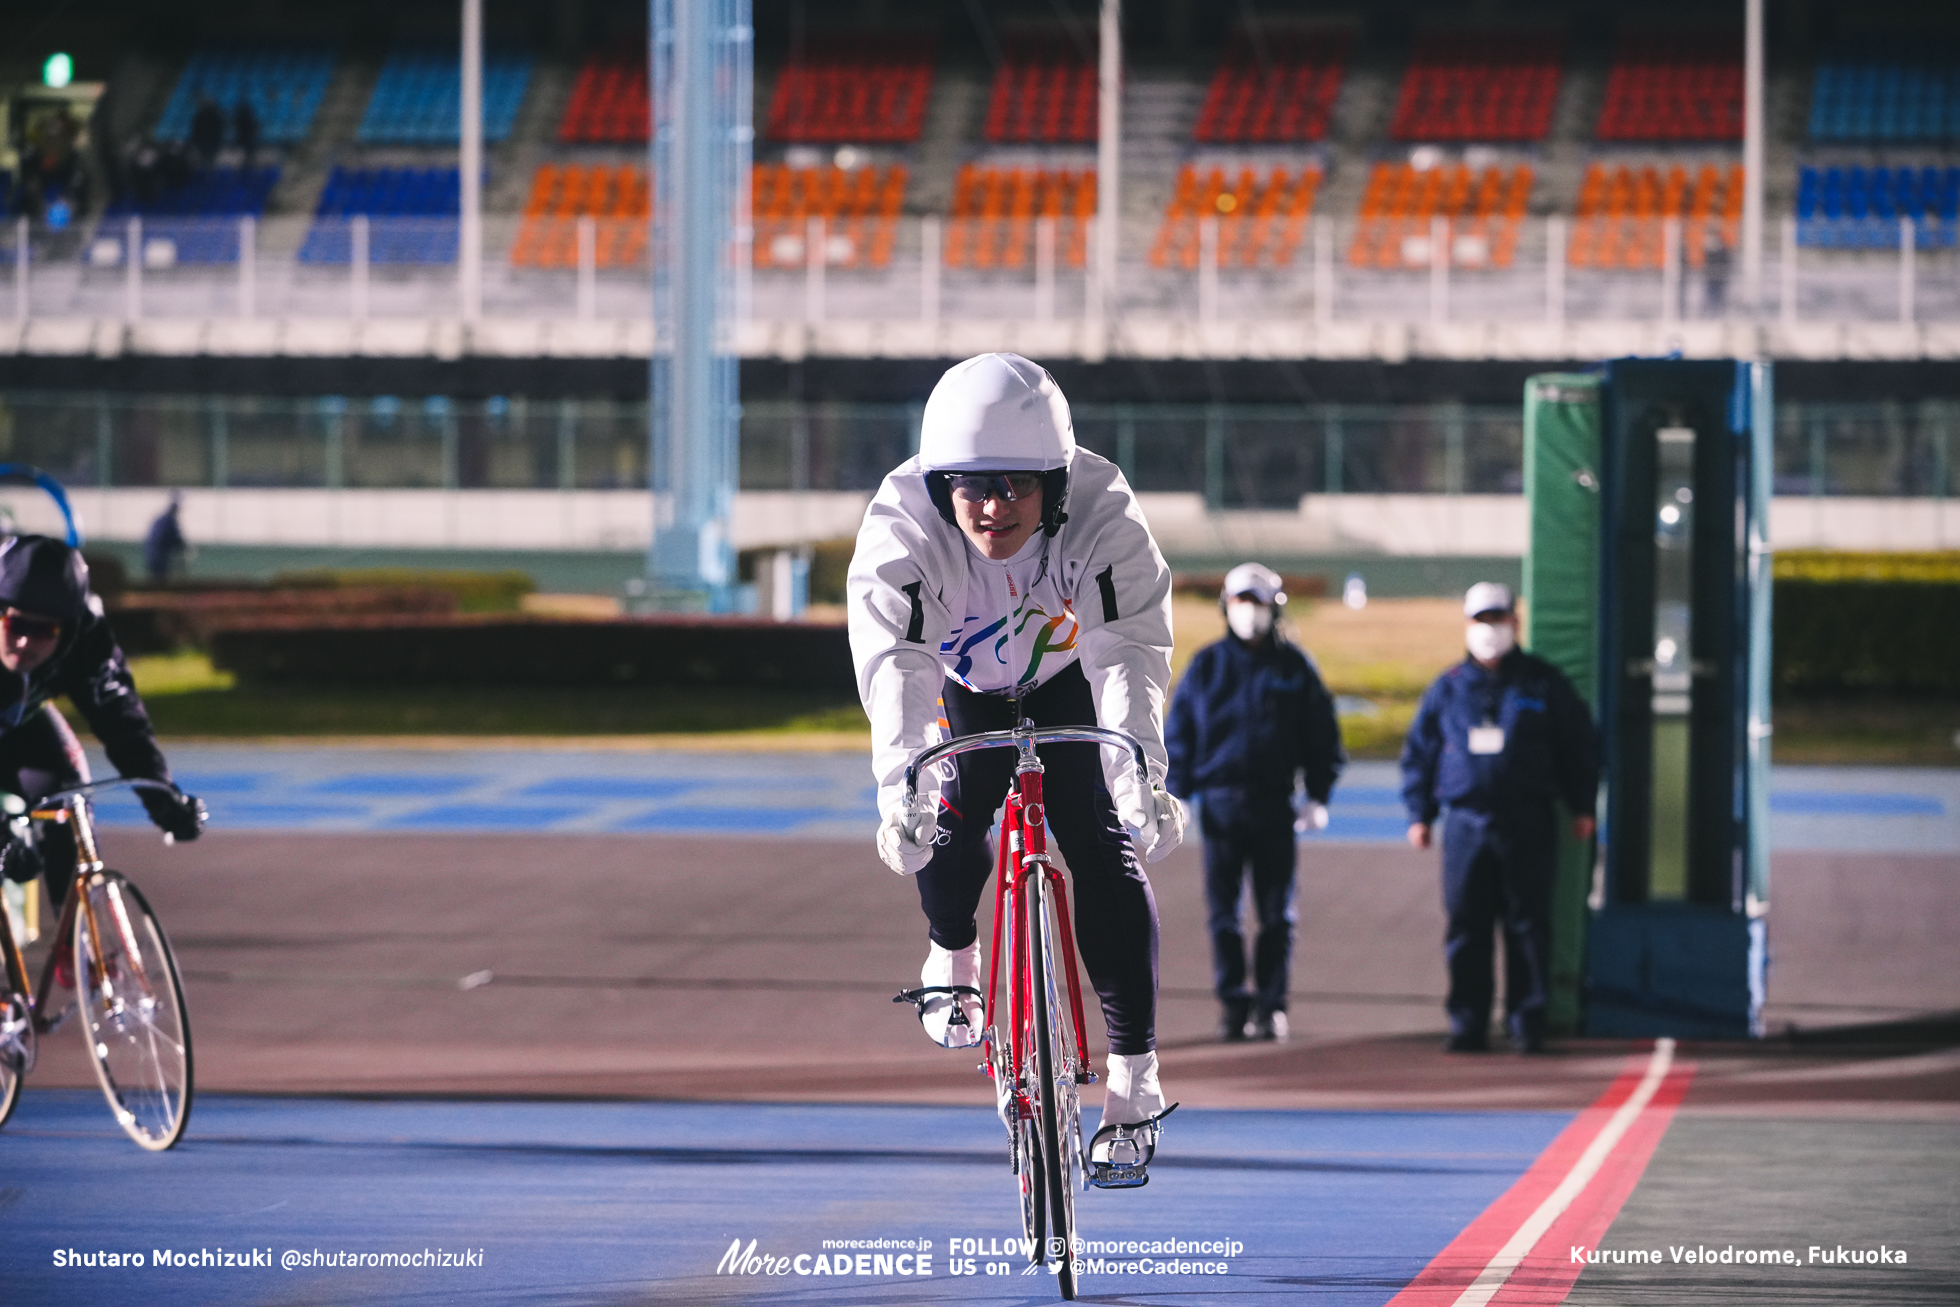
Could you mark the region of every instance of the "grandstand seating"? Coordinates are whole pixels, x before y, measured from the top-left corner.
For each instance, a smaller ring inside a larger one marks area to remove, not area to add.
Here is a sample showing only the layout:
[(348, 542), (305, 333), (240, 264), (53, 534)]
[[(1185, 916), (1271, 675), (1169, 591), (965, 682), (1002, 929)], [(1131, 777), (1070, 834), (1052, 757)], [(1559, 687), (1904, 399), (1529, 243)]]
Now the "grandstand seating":
[(832, 167), (802, 169), (766, 164), (753, 169), (752, 206), (754, 231), (753, 264), (758, 270), (807, 267), (809, 219), (819, 218), (825, 221), (824, 263), (837, 268), (884, 268), (889, 265), (908, 180), (907, 167), (844, 169)]
[(777, 79), (767, 119), (768, 136), (788, 142), (908, 142), (917, 140), (922, 129), (933, 77), (933, 45), (928, 38), (903, 35), (883, 37), (859, 34), (846, 37), (810, 38), (801, 58), (786, 65)]
[(1098, 72), (1093, 48), (1086, 52), (1065, 36), (1045, 37), (1024, 36), (1010, 39), (995, 73), (984, 132), (988, 142), (1078, 143), (1095, 141), (1098, 134)]
[(944, 263), (951, 268), (1022, 270), (1034, 265), (1037, 217), (1057, 220), (1056, 265), (1077, 268), (1085, 267), (1088, 233), (1096, 211), (1096, 176), (1094, 170), (1071, 171), (1018, 168), (986, 168), (968, 163), (957, 174), (951, 219), (945, 236)]
[(198, 173), (185, 185), (142, 203), (127, 195), (119, 197), (105, 210), (97, 240), (121, 240), (124, 226), (130, 217), (141, 217), (145, 246), (154, 251), (169, 246), (168, 263), (209, 265), (235, 263), (239, 249), (239, 218), (261, 216), (280, 171), (269, 167), (246, 173), (234, 168), (220, 168)]
[(1285, 267), (1292, 261), (1310, 217), (1322, 172), (1315, 167), (1294, 171), (1275, 167), (1262, 183), (1253, 170), (1245, 167), (1229, 185), (1223, 169), (1213, 168), (1203, 176), (1189, 164), (1180, 170), (1177, 187), (1149, 256), (1152, 267), (1197, 269), (1201, 255), (1201, 220), (1206, 217), (1218, 219), (1217, 260), (1220, 267)]
[(1345, 32), (1268, 34), (1256, 44), (1243, 30), (1235, 36), (1214, 73), (1198, 118), (1194, 136), (1200, 142), (1264, 142), (1309, 141), (1323, 139), (1345, 69), (1352, 38)]
[(229, 113), (242, 97), (250, 101), (258, 117), (263, 145), (295, 145), (307, 137), (334, 70), (336, 57), (328, 50), (311, 47), (267, 47), (206, 47), (192, 54), (175, 86), (154, 132), (158, 140), (183, 140), (189, 137), (192, 119), (201, 98), (208, 96), (226, 110), (229, 130)]
[(1419, 170), (1407, 164), (1376, 164), (1364, 192), (1348, 260), (1357, 268), (1428, 268), (1432, 262), (1431, 239), (1435, 217), (1449, 218), (1449, 263), (1464, 268), (1503, 268), (1512, 265), (1535, 174), (1532, 167), (1486, 168), (1480, 174), (1460, 164)]
[(1575, 222), (1568, 242), (1567, 259), (1572, 266), (1605, 269), (1659, 269), (1664, 263), (1665, 218), (1681, 219), (1682, 256), (1689, 266), (1701, 266), (1717, 235), (1729, 251), (1737, 249), (1743, 194), (1741, 166), (1701, 165), (1692, 176), (1681, 166), (1670, 167), (1665, 174), (1650, 166), (1636, 170), (1623, 166), (1610, 169), (1596, 162), (1588, 168), (1582, 183)]
[(510, 258), (514, 265), (547, 268), (578, 266), (578, 221), (584, 217), (594, 218), (594, 263), (601, 268), (637, 266), (645, 260), (649, 209), (649, 178), (645, 168), (546, 164), (537, 170)]
[(1607, 84), (1596, 136), (1602, 140), (1738, 140), (1742, 135), (1743, 66), (1739, 33), (1627, 33), (1620, 37)]
[(1403, 81), (1390, 133), (1395, 139), (1453, 141), (1537, 140), (1548, 135), (1561, 74), (1563, 38), (1553, 33), (1437, 33), (1420, 38)]
[(641, 42), (589, 55), (578, 74), (557, 134), (562, 142), (644, 143), (648, 140), (651, 115), (646, 43)]
[(301, 263), (344, 264), (352, 259), (351, 217), (364, 215), (370, 218), (368, 258), (374, 264), (422, 264), (454, 262), (457, 247), (460, 180), (457, 168), (405, 169), (352, 169), (336, 166), (330, 175), (298, 258)]
[(1808, 134), (1817, 141), (1944, 142), (1960, 136), (1960, 57), (1933, 44), (1934, 53), (1876, 49), (1854, 55), (1827, 58), (1819, 63), (1814, 76)]
[(1821, 248), (1898, 248), (1901, 242), (1900, 219), (1911, 219), (1916, 227), (1914, 244), (1921, 248), (1953, 248), (1960, 219), (1960, 168), (1804, 168), (1800, 170), (1797, 206), (1798, 234), (1801, 244)]
[[(454, 47), (397, 47), (383, 68), (356, 135), (361, 144), (445, 145), (458, 142), (460, 124), (461, 72), (459, 55)], [(498, 143), (509, 136), (529, 82), (533, 62), (528, 55), (510, 51), (486, 50), (483, 63), (483, 139)]]

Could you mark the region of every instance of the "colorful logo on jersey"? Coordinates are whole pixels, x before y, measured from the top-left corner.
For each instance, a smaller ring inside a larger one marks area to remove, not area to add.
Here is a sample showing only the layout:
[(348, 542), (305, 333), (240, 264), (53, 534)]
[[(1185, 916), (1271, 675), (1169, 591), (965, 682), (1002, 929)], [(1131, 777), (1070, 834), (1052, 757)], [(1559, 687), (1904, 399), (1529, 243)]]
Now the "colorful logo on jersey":
[[(1006, 666), (1013, 642), (1035, 627), (1027, 665), (1013, 684), (1028, 685), (1036, 681), (1043, 660), (1050, 655), (1074, 651), (1079, 630), (1072, 608), (1064, 602), (1061, 613), (1052, 616), (1028, 594), (1022, 595), (1014, 613), (987, 624), (966, 635), (965, 624), (982, 620), (970, 615), (941, 647), (942, 654), (954, 657), (953, 677), (975, 690), (972, 678), (977, 649), (980, 657), (990, 657), (996, 666)], [(982, 648), (991, 641), (991, 649)]]

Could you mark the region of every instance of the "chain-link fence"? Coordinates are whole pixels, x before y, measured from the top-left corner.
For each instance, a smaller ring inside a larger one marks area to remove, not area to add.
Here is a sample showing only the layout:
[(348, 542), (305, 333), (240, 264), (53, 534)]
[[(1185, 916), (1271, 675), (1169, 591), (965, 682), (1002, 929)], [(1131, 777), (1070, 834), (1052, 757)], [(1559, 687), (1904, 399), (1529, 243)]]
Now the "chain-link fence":
[[(73, 486), (294, 487), (478, 489), (630, 489), (647, 485), (647, 411), (643, 402), (586, 399), (188, 396), (0, 391), (0, 461), (33, 463)], [(1200, 493), (1213, 508), (1292, 510), (1315, 494), (1508, 494), (1521, 490), (1522, 434), (1517, 407), (1444, 403), (1395, 405), (1085, 404), (1073, 408), (1079, 442), (1119, 463), (1139, 491)], [(1960, 401), (1907, 403), (1783, 403), (1777, 411), (1776, 492), (1783, 495), (1947, 497), (1955, 492), (1951, 447), (1960, 431)], [(915, 448), (920, 405), (773, 401), (748, 402), (742, 414), (740, 485), (745, 490), (868, 490)]]

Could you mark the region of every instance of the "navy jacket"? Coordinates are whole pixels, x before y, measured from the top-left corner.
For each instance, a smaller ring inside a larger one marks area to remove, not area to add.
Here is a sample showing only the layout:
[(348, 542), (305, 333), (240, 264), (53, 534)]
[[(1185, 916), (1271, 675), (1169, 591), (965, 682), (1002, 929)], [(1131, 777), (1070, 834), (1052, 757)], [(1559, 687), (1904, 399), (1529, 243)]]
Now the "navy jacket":
[(1297, 772), (1303, 772), (1308, 795), (1325, 804), (1346, 759), (1332, 700), (1310, 658), (1298, 647), (1275, 636), (1251, 646), (1231, 635), (1198, 651), (1185, 671), (1173, 701), (1166, 725), (1168, 760), (1167, 789), (1184, 799), (1204, 790), (1231, 789), (1254, 794), (1290, 795)]
[[(1493, 812), (1563, 800), (1576, 816), (1593, 814), (1598, 784), (1597, 748), (1592, 714), (1563, 673), (1544, 659), (1513, 649), (1492, 672), (1468, 657), (1442, 674), (1425, 693), (1405, 741), (1401, 762), (1404, 801), (1411, 822), (1428, 823), (1444, 805)], [(1488, 722), (1504, 728), (1502, 752), (1473, 755), (1469, 750), (1469, 730)]]

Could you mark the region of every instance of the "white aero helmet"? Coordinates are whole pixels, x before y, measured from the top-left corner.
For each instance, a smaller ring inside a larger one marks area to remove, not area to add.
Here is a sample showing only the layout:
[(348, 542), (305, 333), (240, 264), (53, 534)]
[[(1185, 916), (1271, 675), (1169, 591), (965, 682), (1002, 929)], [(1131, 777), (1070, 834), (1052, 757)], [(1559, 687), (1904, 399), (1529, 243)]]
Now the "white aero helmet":
[(922, 416), (920, 454), (931, 499), (948, 523), (955, 522), (947, 474), (966, 472), (1038, 471), (1044, 473), (1043, 529), (1051, 536), (1067, 518), (1062, 509), (1067, 487), (1067, 465), (1075, 445), (1068, 403), (1051, 375), (1042, 367), (1014, 353), (990, 353), (965, 360), (946, 371), (929, 396)]

